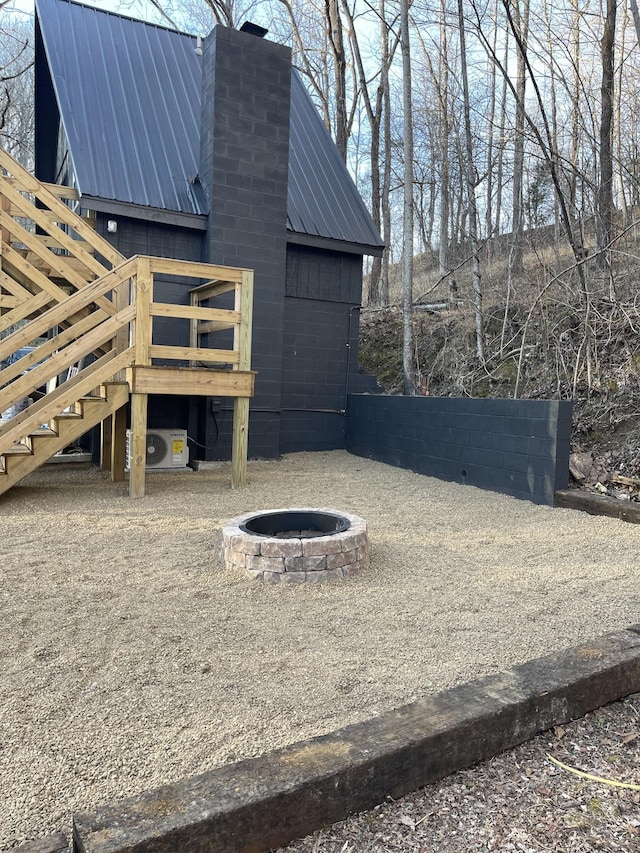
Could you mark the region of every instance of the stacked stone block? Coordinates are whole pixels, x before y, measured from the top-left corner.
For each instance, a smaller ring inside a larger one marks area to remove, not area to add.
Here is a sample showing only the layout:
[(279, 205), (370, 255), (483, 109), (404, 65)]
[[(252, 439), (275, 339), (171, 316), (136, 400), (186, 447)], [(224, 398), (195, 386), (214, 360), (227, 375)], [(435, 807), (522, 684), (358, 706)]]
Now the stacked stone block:
[(309, 538), (282, 538), (254, 534), (243, 530), (241, 526), (262, 513), (248, 513), (230, 520), (223, 526), (223, 545), (225, 566), (232, 571), (240, 571), (254, 579), (268, 583), (317, 583), (327, 580), (344, 578), (369, 566), (369, 545), (366, 521), (358, 516), (326, 509), (316, 510), (295, 508), (288, 510), (275, 510), (271, 512), (326, 512), (339, 514), (349, 520), (349, 528), (345, 531)]

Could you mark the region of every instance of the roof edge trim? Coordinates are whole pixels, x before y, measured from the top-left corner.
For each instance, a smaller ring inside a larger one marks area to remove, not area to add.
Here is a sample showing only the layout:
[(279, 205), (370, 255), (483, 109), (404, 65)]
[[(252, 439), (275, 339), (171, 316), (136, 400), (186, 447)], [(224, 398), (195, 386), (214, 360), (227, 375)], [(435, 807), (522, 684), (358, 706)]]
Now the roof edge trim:
[(113, 201), (89, 195), (81, 195), (80, 203), (83, 208), (94, 210), (98, 212), (112, 215), (145, 220), (151, 222), (186, 228), (193, 230), (206, 231), (208, 226), (208, 216), (204, 215), (184, 213), (123, 202)]
[(333, 238), (310, 235), (294, 232), (287, 230), (287, 243), (306, 246), (334, 251), (338, 251), (354, 254), (381, 257), (383, 254), (384, 246), (361, 244), (338, 240)]

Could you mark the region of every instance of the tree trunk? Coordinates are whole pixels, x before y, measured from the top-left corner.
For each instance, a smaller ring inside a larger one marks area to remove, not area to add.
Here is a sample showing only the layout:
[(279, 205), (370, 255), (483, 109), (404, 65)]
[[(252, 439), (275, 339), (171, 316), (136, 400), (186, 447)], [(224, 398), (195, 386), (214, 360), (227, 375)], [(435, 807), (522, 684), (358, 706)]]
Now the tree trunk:
[[(614, 158), (616, 166), (616, 180), (622, 215), (623, 228), (627, 228), (631, 220), (630, 213), (628, 209), (626, 184), (624, 176), (621, 114), (622, 110), (622, 96), (623, 72), (626, 66), (622, 58), (618, 65), (617, 83), (615, 93), (615, 113), (614, 117), (615, 137), (615, 145), (616, 153)], [(625, 57), (627, 52), (626, 37), (628, 26), (628, 8), (625, 4), (623, 8), (623, 15), (620, 28), (620, 42), (619, 53), (620, 57)]]
[(403, 269), (402, 273), (403, 283), (403, 360), (404, 394), (415, 395), (415, 376), (413, 354), (412, 316), (413, 312), (413, 157), (414, 150), (413, 141), (412, 87), (411, 82), (411, 57), (409, 27), (409, 0), (400, 0), (400, 40), (402, 59), (403, 117), (404, 186), (403, 191)]
[(448, 47), (448, 36), (445, 11), (443, 7), (441, 11), (439, 69), (438, 80), (434, 80), (439, 92), (440, 166), (440, 205), (439, 228), (439, 269), (440, 275), (446, 274), (449, 266), (448, 256), (450, 232), (449, 227), (450, 205), (450, 184), (449, 149), (451, 129), (449, 106), (449, 76)]
[(327, 21), (329, 26), (329, 36), (333, 54), (335, 78), (334, 82), (335, 90), (334, 94), (335, 100), (335, 143), (342, 160), (346, 163), (348, 136), (348, 114), (346, 102), (346, 61), (344, 45), (342, 21), (338, 4), (338, 0), (325, 0)]
[(579, 151), (581, 72), (580, 10), (579, 5), (580, 0), (572, 0), (573, 17), (572, 22), (572, 56), (573, 80), (571, 126), (571, 142), (570, 159), (571, 171), (569, 175), (569, 207), (572, 217), (577, 218), (577, 209), (578, 205), (577, 192), (578, 161)]
[(528, 43), (529, 13), (529, 0), (522, 0), (522, 10), (520, 6), (520, 0), (516, 0), (512, 3), (514, 24), (517, 28), (518, 42), (523, 47), (516, 52), (517, 62), (515, 128), (513, 175), (512, 224), (512, 241), (509, 257), (512, 272), (521, 272), (523, 268), (523, 254), (524, 206), (523, 202), (524, 172), (525, 118), (526, 75), (525, 60), (525, 53)]
[(598, 264), (601, 269), (609, 269), (609, 247), (612, 238), (613, 218), (613, 175), (612, 140), (614, 97), (614, 59), (617, 0), (607, 0), (601, 48), (602, 79), (601, 88), (601, 115), (599, 135), (600, 167), (598, 190), (598, 211), (596, 219), (596, 236), (598, 255)]
[[(495, 119), (496, 111), (497, 81), (497, 68), (492, 62), (490, 75), (489, 94), (489, 108), (487, 138), (486, 171), (485, 234), (489, 253), (492, 239), (499, 229), (499, 225), (494, 219), (493, 196), (494, 160)], [(493, 34), (493, 51), (497, 49), (498, 31), (498, 16), (499, 0), (495, 0), (494, 12), (495, 16)]]
[(477, 229), (478, 217), (476, 197), (476, 171), (474, 162), (470, 101), (467, 62), (465, 24), (463, 9), (463, 0), (458, 0), (459, 35), (460, 41), (460, 61), (463, 92), (464, 132), (465, 143), (464, 156), (461, 161), (463, 163), (467, 190), (469, 218), (468, 230), (471, 245), (475, 327), (476, 335), (476, 353), (481, 364), (485, 358), (482, 301), (482, 290), (479, 257), (479, 249)]

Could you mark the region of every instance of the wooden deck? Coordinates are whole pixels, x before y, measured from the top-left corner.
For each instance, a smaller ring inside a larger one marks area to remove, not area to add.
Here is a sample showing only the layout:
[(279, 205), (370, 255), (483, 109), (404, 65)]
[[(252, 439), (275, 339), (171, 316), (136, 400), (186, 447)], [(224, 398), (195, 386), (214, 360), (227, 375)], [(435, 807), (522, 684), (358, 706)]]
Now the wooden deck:
[[(126, 404), (130, 405), (132, 446), (128, 490), (132, 497), (144, 496), (148, 397), (152, 394), (233, 397), (232, 486), (239, 487), (246, 481), (249, 399), (253, 394), (255, 374), (251, 370), (251, 342), (253, 278), (252, 270), (146, 256), (126, 259), (94, 230), (92, 221), (77, 215), (70, 207), (78, 199), (74, 189), (40, 183), (0, 149), (0, 336), (0, 362), (6, 362), (20, 349), (37, 340), (42, 342), (34, 351), (0, 370), (0, 414), (46, 386), (47, 393), (0, 426), (0, 494), (49, 458), (53, 445), (69, 443), (100, 421), (103, 425), (102, 460), (114, 479), (125, 478)], [(188, 305), (158, 302), (154, 290), (157, 275), (193, 280)], [(188, 324), (189, 345), (161, 345), (154, 342), (154, 318), (161, 318), (175, 328), (175, 340), (185, 340), (184, 326)], [(89, 396), (111, 403), (84, 417), (90, 407), (81, 401)], [(216, 343), (217, 332), (233, 329), (233, 344)], [(60, 441), (43, 442), (42, 424)], [(126, 389), (126, 397), (109, 391), (110, 383)], [(218, 300), (226, 295), (225, 306)]]

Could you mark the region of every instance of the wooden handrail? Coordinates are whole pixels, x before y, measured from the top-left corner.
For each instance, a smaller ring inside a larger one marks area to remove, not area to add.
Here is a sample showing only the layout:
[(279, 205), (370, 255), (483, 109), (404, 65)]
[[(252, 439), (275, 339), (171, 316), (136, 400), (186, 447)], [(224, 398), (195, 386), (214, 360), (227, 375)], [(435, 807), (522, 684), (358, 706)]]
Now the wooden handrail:
[(105, 319), (100, 324), (86, 332), (42, 363), (19, 377), (0, 391), (0, 412), (6, 409), (17, 400), (21, 400), (46, 383), (53, 377), (75, 365), (84, 357), (94, 352), (102, 345), (112, 340), (118, 329), (130, 322), (135, 317), (135, 306), (131, 305), (115, 316)]
[[(81, 262), (98, 277), (104, 273), (106, 268), (93, 255), (86, 251), (81, 242), (73, 239), (53, 222), (45, 211), (36, 207), (19, 192), (9, 184), (4, 186), (2, 191), (6, 198), (20, 211), (21, 215), (32, 220), (35, 224), (52, 237), (67, 251)], [(43, 248), (42, 257), (48, 261), (50, 260), (50, 255), (64, 259), (65, 256), (57, 256), (49, 249), (44, 241), (36, 237), (36, 242)]]
[(9, 328), (34, 315), (40, 314), (43, 308), (45, 308), (52, 300), (51, 296), (45, 292), (42, 291), (36, 295), (30, 296), (16, 307), (0, 317), (0, 332), (4, 331)]
[(150, 345), (149, 350), (151, 358), (208, 363), (221, 364), (230, 364), (237, 367), (240, 362), (240, 358), (239, 353), (233, 350), (225, 349), (201, 348), (174, 346)]
[(2, 381), (0, 387), (3, 387), (21, 375), (53, 354), (59, 349), (92, 329), (108, 317), (101, 309), (89, 314), (84, 318), (61, 332), (53, 338), (49, 339), (2, 370), (0, 377)]
[(232, 309), (222, 309), (182, 305), (178, 305), (171, 303), (161, 303), (153, 302), (151, 306), (151, 315), (155, 316), (180, 319), (194, 319), (224, 322), (232, 326), (240, 321), (240, 313)]
[[(215, 280), (225, 283), (229, 282), (238, 283), (242, 281), (243, 268), (223, 266), (198, 262), (161, 258), (149, 256), (151, 273), (172, 275), (176, 276)], [(211, 280), (210, 284), (215, 283)]]
[[(252, 291), (252, 271), (189, 263), (164, 261), (146, 256), (134, 256), (46, 310), (28, 324), (0, 341), (0, 359), (4, 359), (25, 345), (76, 316), (80, 318), (0, 373), (0, 412), (24, 398), (90, 354), (110, 345), (111, 350), (23, 412), (19, 413), (0, 429), (0, 453), (26, 434), (25, 430), (38, 425), (76, 401), (81, 391), (90, 390), (129, 366), (150, 367), (154, 358), (231, 366), (233, 371), (250, 369), (250, 338)], [(152, 323), (155, 316), (234, 329), (233, 349), (153, 345), (152, 340)], [(208, 278), (206, 288), (195, 288), (194, 305), (180, 305), (153, 302), (154, 274), (172, 274), (179, 269), (182, 277)], [(216, 295), (231, 289), (235, 291), (235, 304), (233, 310), (201, 306), (199, 302), (212, 298), (212, 284)], [(233, 277), (233, 281), (212, 280), (211, 271)], [(53, 297), (47, 292), (31, 298), (45, 303)]]
[[(123, 262), (101, 278), (95, 280), (60, 303), (49, 309), (30, 322), (27, 326), (17, 330), (0, 341), (0, 361), (4, 360), (22, 347), (46, 333), (52, 328), (61, 324), (82, 309), (88, 306), (129, 279), (135, 271), (138, 260), (134, 257)], [(105, 305), (109, 314), (116, 314), (116, 307), (112, 302), (105, 300), (100, 303), (104, 311)]]
[[(58, 198), (78, 201), (80, 196), (76, 188), (46, 182), (42, 182), (43, 186)], [(20, 189), (21, 185), (19, 181), (11, 177), (5, 176), (5, 180), (11, 185)]]
[(91, 244), (97, 252), (115, 266), (125, 259), (110, 243), (89, 226), (49, 190), (47, 186), (35, 178), (6, 152), (0, 149), (0, 167), (4, 168), (13, 179), (13, 186), (18, 185), (23, 192), (31, 193), (47, 208), (55, 215), (56, 221), (65, 223), (70, 227), (84, 240)]
[(118, 354), (114, 351), (110, 351), (49, 394), (12, 418), (8, 423), (0, 428), (0, 455), (31, 432), (38, 429), (40, 425), (49, 421), (102, 383), (108, 381), (119, 371), (131, 365), (133, 361), (133, 348), (130, 348)]

